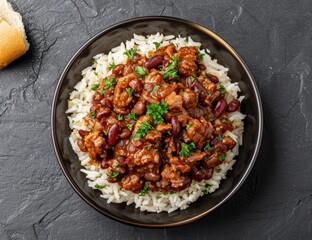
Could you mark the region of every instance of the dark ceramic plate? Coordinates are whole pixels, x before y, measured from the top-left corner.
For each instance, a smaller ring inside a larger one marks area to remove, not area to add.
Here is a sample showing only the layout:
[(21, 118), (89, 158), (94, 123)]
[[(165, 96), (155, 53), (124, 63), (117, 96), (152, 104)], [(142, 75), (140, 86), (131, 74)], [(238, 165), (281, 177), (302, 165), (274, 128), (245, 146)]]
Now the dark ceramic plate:
[[(260, 97), (256, 84), (246, 64), (232, 47), (216, 34), (202, 26), (185, 20), (167, 17), (141, 17), (121, 22), (104, 30), (84, 44), (72, 58), (65, 68), (59, 80), (54, 96), (52, 110), (52, 136), (54, 147), (58, 161), (68, 181), (83, 200), (98, 211), (111, 218), (129, 224), (148, 227), (164, 227), (182, 225), (196, 220), (206, 215), (221, 205), (233, 195), (243, 183), (250, 171), (255, 161), (261, 142), (263, 123), (262, 109)], [(240, 154), (232, 171), (228, 172), (228, 178), (222, 182), (221, 187), (215, 192), (200, 198), (185, 210), (171, 213), (151, 213), (141, 212), (132, 205), (107, 203), (105, 199), (100, 198), (100, 192), (89, 188), (84, 174), (80, 172), (81, 167), (78, 158), (72, 149), (68, 139), (71, 132), (65, 112), (67, 108), (67, 100), (75, 84), (81, 80), (81, 71), (91, 64), (92, 57), (99, 53), (106, 53), (112, 48), (133, 37), (133, 33), (144, 35), (152, 34), (160, 32), (166, 35), (173, 34), (173, 35), (190, 36), (196, 41), (201, 42), (203, 47), (210, 49), (212, 57), (217, 59), (219, 63), (229, 68), (229, 76), (234, 82), (238, 82), (241, 89), (241, 94), (245, 96), (241, 109), (242, 113), (246, 115), (244, 136), (244, 144), (240, 148)]]

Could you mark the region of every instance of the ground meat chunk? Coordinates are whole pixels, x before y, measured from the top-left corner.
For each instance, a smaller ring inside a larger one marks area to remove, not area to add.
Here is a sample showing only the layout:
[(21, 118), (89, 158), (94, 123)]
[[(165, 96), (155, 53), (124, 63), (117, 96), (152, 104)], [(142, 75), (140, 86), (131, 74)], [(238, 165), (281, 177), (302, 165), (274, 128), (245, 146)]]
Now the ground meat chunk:
[(156, 52), (152, 55), (156, 55), (163, 56), (166, 54), (170, 56), (170, 57), (176, 52), (174, 44), (169, 44), (169, 45), (161, 47), (155, 51)]
[(182, 187), (185, 180), (185, 177), (179, 174), (173, 167), (168, 164), (166, 164), (163, 169), (161, 173), (163, 183), (162, 181), (162, 183), (166, 186), (170, 184), (173, 188), (177, 188)]
[(114, 90), (113, 104), (118, 108), (124, 108), (128, 106), (129, 106), (133, 99), (133, 97), (129, 97), (129, 94), (127, 90), (125, 89), (130, 86), (129, 85), (130, 81), (136, 78), (135, 74), (131, 73), (133, 74), (129, 74), (124, 77), (119, 78), (118, 82)]
[(100, 131), (94, 131), (94, 132), (86, 136), (84, 140), (84, 145), (87, 149), (91, 158), (96, 159), (97, 156), (102, 154), (103, 152), (105, 141), (105, 139), (101, 136), (100, 135)]
[(196, 60), (197, 62), (198, 49), (195, 47), (183, 47), (178, 50), (177, 54), (179, 62), (178, 68), (179, 72), (179, 74), (186, 76), (190, 76), (192, 75), (196, 76), (197, 71), (197, 67)]
[(149, 75), (147, 75), (144, 81), (146, 85), (147, 84), (160, 85), (162, 83), (163, 79), (162, 75), (158, 72), (160, 71), (152, 70), (154, 71), (151, 71)]
[(192, 155), (186, 158), (186, 161), (190, 163), (192, 163), (203, 159), (206, 155), (206, 153), (204, 152), (194, 152), (196, 153), (192, 153)]
[(145, 139), (151, 142), (156, 143), (160, 141), (161, 137), (161, 133), (159, 133), (159, 132), (155, 130), (153, 130), (149, 131), (145, 136)]
[(150, 163), (158, 164), (160, 160), (160, 158), (159, 154), (156, 149), (151, 149), (149, 150), (145, 148), (142, 149), (138, 151), (134, 154), (134, 163), (139, 166), (142, 165), (144, 165)]
[(167, 103), (168, 107), (169, 110), (176, 109), (180, 110), (181, 111), (185, 110), (184, 109), (182, 105), (183, 105), (183, 103), (182, 96), (178, 95), (174, 92), (172, 92), (172, 93), (168, 95), (165, 99), (166, 103)]
[(212, 125), (205, 120), (206, 119), (201, 118), (201, 121), (197, 119), (192, 119), (187, 123), (191, 125), (187, 129), (187, 134), (189, 138), (197, 144), (198, 149), (201, 149), (206, 139), (210, 137), (212, 133), (213, 129)]
[(140, 179), (140, 175), (138, 174), (130, 174), (123, 178), (121, 182), (122, 187), (126, 190), (129, 190), (135, 192), (139, 192), (142, 187), (143, 183), (143, 180)]
[(181, 157), (174, 157), (170, 158), (169, 162), (173, 168), (177, 171), (180, 171), (182, 173), (186, 173), (190, 171), (191, 169), (191, 165), (187, 163), (186, 162), (185, 160), (180, 158)]
[(156, 126), (156, 130), (162, 132), (169, 132), (172, 128), (172, 126), (169, 122), (168, 124), (164, 123), (161, 123)]
[(194, 92), (189, 89), (186, 89), (183, 93), (183, 106), (187, 109), (192, 109), (196, 108), (196, 107), (198, 103), (198, 94)]

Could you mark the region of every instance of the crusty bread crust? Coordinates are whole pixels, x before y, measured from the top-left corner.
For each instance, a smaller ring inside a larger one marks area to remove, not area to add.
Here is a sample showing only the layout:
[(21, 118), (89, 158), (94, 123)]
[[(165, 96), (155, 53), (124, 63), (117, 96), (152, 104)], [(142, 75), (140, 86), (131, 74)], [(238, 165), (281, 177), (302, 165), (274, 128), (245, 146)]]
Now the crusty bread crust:
[(7, 22), (0, 18), (0, 69), (4, 68), (5, 67), (13, 61), (24, 54), (25, 54), (26, 50), (26, 48), (25, 44), (23, 40), (22, 34), (20, 30), (8, 24)]

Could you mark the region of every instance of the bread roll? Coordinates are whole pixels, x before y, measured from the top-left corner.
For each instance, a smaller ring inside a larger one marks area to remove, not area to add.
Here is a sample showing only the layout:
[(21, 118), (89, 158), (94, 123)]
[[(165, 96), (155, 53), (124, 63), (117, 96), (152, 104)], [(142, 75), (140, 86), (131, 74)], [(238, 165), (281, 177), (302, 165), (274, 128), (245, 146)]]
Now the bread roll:
[(29, 48), (29, 44), (27, 40), (21, 15), (13, 10), (12, 6), (5, 0), (0, 0), (0, 69), (4, 68), (10, 63), (19, 57), (26, 53)]

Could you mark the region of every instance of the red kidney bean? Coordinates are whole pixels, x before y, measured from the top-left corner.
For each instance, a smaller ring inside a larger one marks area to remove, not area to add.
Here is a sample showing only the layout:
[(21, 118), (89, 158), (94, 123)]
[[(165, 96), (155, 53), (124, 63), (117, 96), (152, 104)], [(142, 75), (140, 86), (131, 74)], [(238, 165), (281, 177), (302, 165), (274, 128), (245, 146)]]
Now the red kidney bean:
[(110, 178), (109, 176), (107, 179), (108, 182), (113, 183), (117, 182), (119, 179), (118, 177)]
[(141, 56), (140, 54), (136, 52), (135, 54), (134, 52), (134, 56), (132, 62), (135, 63), (136, 63), (140, 60)]
[(227, 150), (226, 146), (221, 143), (222, 142), (217, 141), (214, 146), (214, 150), (218, 152), (226, 152)]
[(121, 75), (123, 71), (125, 66), (123, 65), (125, 64), (119, 64), (117, 65), (113, 68), (112, 73), (117, 75)]
[(163, 59), (163, 57), (158, 55), (155, 55), (145, 62), (145, 67), (147, 67), (149, 69), (155, 68), (162, 63)]
[(129, 129), (125, 128), (125, 130), (124, 128), (119, 136), (121, 139), (125, 139), (130, 137), (131, 133), (131, 131)]
[(199, 94), (199, 99), (200, 105), (201, 103), (204, 107), (205, 106), (209, 105), (209, 96), (206, 94), (203, 93)]
[(206, 76), (210, 79), (209, 80), (214, 83), (218, 83), (219, 81), (218, 77), (217, 77), (214, 75), (207, 73), (206, 72)]
[(226, 145), (229, 149), (234, 147), (236, 144), (236, 142), (230, 137), (224, 137), (222, 141), (222, 144)]
[(126, 157), (124, 156), (118, 156), (117, 159), (118, 163), (122, 166), (126, 166)]
[(104, 108), (102, 111), (96, 114), (96, 118), (99, 120), (100, 120), (104, 117), (109, 115), (111, 112), (112, 111), (108, 108)]
[(113, 124), (109, 130), (108, 135), (108, 143), (112, 146), (116, 144), (118, 140), (118, 138), (119, 126), (116, 124), (114, 124), (114, 126)]
[(140, 93), (143, 89), (141, 82), (137, 79), (134, 79), (130, 81), (129, 85), (133, 90), (134, 88), (135, 92)]
[(205, 180), (207, 180), (211, 178), (213, 174), (213, 170), (215, 169), (211, 168), (207, 168), (209, 169), (205, 169), (206, 175), (205, 176)]
[(92, 104), (101, 104), (101, 102), (93, 98), (92, 100)]
[(140, 140), (133, 140), (132, 143), (137, 149), (142, 149), (144, 146), (144, 142)]
[(199, 64), (199, 69), (202, 70), (206, 70), (206, 66), (202, 64)]
[(145, 173), (144, 176), (145, 180), (153, 182), (157, 182), (160, 178), (160, 176), (154, 173)]
[(82, 152), (87, 152), (87, 150), (85, 146), (84, 147), (84, 143), (82, 139), (78, 139), (77, 144)]
[(108, 164), (106, 160), (102, 160), (100, 166), (103, 170), (104, 169), (108, 168), (109, 165)]
[(135, 112), (137, 116), (141, 116), (145, 111), (146, 110), (146, 106), (145, 103), (141, 102), (143, 101), (138, 101), (135, 105), (133, 109), (133, 112)]
[(79, 135), (82, 137), (84, 137), (89, 134), (89, 132), (81, 129), (79, 130), (78, 131)]
[(237, 110), (238, 110), (238, 109), (240, 106), (240, 101), (237, 99), (235, 99), (229, 103), (227, 109), (229, 112), (233, 112)]
[(226, 108), (227, 104), (226, 100), (222, 97), (222, 99), (221, 97), (214, 108), (213, 113), (216, 118), (219, 118), (224, 112)]
[(179, 135), (180, 131), (180, 124), (177, 118), (178, 117), (172, 117), (171, 122), (172, 126), (172, 130), (171, 133), (173, 137), (175, 137)]
[(169, 61), (170, 60), (165, 58), (162, 63), (163, 70), (165, 67), (166, 69), (166, 65), (167, 65)]
[(113, 105), (111, 100), (107, 98), (105, 98), (100, 101), (100, 102), (103, 107), (112, 108)]
[(178, 142), (176, 142), (176, 150), (178, 154), (181, 150), (181, 144), (178, 140)]
[(100, 121), (100, 123), (104, 128), (106, 125), (106, 119), (102, 118)]
[(195, 79), (191, 77), (187, 77), (186, 80), (186, 86), (189, 88), (193, 88), (195, 84)]
[(190, 171), (191, 177), (191, 178), (195, 180), (196, 181), (200, 182), (201, 181), (205, 178), (206, 174), (205, 170), (200, 166), (198, 167), (194, 165), (192, 165), (191, 172)]

